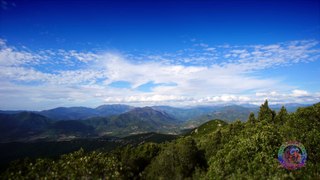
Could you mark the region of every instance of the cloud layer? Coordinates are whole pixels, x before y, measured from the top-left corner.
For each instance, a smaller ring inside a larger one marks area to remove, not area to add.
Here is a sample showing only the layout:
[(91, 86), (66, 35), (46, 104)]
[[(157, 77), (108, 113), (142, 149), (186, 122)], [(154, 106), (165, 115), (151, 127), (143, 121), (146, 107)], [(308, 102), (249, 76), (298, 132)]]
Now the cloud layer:
[[(84, 52), (61, 50), (50, 50), (32, 51), (22, 47), (12, 47), (4, 40), (0, 40), (0, 99), (2, 103), (0, 109), (44, 109), (59, 106), (94, 106), (105, 103), (131, 103), (137, 105), (167, 104), (172, 105), (195, 105), (225, 103), (251, 103), (260, 104), (265, 98), (269, 99), (274, 103), (285, 103), (289, 102), (312, 103), (320, 100), (320, 92), (308, 92), (296, 86), (287, 85), (281, 77), (262, 75), (257, 76), (257, 73), (271, 69), (284, 67), (299, 63), (311, 63), (318, 60), (320, 56), (320, 49), (317, 41), (295, 41), (266, 45), (233, 46), (229, 45), (217, 46), (212, 47), (206, 44), (196, 44), (190, 48), (171, 53), (149, 54), (139, 53), (89, 52)], [(128, 86), (111, 86), (120, 82), (125, 82)], [(147, 87), (149, 91), (141, 91), (142, 87)]]

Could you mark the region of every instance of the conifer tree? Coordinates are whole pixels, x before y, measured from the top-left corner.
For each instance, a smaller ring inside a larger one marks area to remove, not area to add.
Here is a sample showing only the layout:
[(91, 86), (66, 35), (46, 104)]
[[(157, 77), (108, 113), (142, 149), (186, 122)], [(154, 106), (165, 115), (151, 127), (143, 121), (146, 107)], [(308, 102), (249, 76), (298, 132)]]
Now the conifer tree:
[(256, 122), (255, 116), (253, 112), (251, 112), (249, 116), (248, 121), (250, 124), (255, 124)]
[(258, 116), (258, 121), (260, 121), (264, 120), (268, 122), (273, 122), (273, 121), (275, 117), (275, 112), (270, 109), (268, 105), (268, 100), (265, 100), (264, 104), (261, 105), (260, 108)]
[(288, 113), (285, 107), (283, 105), (281, 109), (279, 112), (276, 117), (276, 123), (283, 124), (285, 123), (288, 117)]

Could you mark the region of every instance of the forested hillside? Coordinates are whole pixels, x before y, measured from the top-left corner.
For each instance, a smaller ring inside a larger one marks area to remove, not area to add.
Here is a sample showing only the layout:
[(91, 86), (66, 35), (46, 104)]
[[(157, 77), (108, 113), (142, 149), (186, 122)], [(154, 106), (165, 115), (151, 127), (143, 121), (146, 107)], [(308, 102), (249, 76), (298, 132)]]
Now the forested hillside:
[[(202, 126), (188, 134), (173, 141), (160, 144), (152, 143), (143, 143), (139, 145), (123, 147), (110, 152), (99, 150), (86, 153), (82, 150), (61, 156), (59, 160), (44, 159), (16, 161), (1, 175), (2, 179), (18, 179), (22, 178), (33, 179), (45, 178), (72, 179), (88, 178), (117, 179), (320, 179), (320, 103), (304, 108), (299, 108), (295, 113), (288, 113), (284, 107), (277, 113), (270, 109), (267, 101), (261, 106), (257, 117), (252, 113), (248, 118), (247, 122), (238, 121), (228, 124), (218, 120), (214, 120)], [(308, 156), (306, 166), (297, 170), (286, 170), (280, 166), (277, 157), (280, 146), (287, 141), (299, 141), (305, 146)]]

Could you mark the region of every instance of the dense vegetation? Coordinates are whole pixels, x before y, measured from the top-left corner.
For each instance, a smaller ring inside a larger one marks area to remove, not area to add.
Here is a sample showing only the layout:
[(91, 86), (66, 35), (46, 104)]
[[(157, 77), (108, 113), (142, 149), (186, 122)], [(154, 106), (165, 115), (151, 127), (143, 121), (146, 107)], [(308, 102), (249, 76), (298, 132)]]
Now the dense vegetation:
[(135, 146), (144, 143), (149, 142), (160, 143), (172, 140), (177, 138), (177, 135), (173, 135), (153, 133), (147, 133), (141, 134), (128, 136), (123, 138), (111, 137), (91, 138), (81, 139), (77, 139), (66, 141), (47, 141), (25, 142), (20, 142), (0, 143), (0, 172), (6, 169), (11, 161), (27, 157), (31, 160), (34, 160), (38, 158), (45, 158), (58, 159), (61, 155), (73, 152), (78, 150), (81, 148), (86, 152), (97, 150), (107, 152), (111, 151), (117, 148), (126, 146), (130, 144)]
[[(1, 175), (3, 179), (18, 179), (22, 178), (33, 179), (43, 178), (76, 179), (82, 178), (125, 179), (298, 179), (320, 179), (320, 103), (304, 108), (299, 108), (295, 113), (288, 113), (284, 107), (277, 113), (270, 109), (267, 100), (260, 108), (258, 115), (250, 114), (247, 122), (236, 121), (228, 125), (216, 120), (182, 137), (170, 142), (160, 144), (150, 143), (145, 143), (135, 146), (127, 146), (110, 152), (96, 151), (87, 153), (81, 150), (61, 156), (59, 160), (44, 159), (16, 161)], [(298, 141), (305, 145), (308, 155), (307, 165), (299, 170), (291, 171), (281, 168), (277, 159), (277, 155), (280, 145), (287, 141)]]

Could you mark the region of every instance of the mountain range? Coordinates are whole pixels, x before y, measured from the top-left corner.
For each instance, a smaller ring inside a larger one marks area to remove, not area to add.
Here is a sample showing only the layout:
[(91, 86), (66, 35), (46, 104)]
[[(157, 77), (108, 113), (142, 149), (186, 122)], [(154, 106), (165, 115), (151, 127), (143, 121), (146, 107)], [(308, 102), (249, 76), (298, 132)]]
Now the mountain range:
[(92, 117), (103, 116), (108, 116), (121, 114), (133, 109), (134, 107), (126, 105), (116, 104), (114, 105), (102, 105), (95, 108), (81, 107), (60, 107), (48, 110), (46, 110), (38, 112), (38, 113), (54, 120), (76, 120), (87, 119)]
[[(183, 130), (194, 128), (212, 119), (220, 119), (227, 122), (231, 122), (237, 119), (245, 122), (251, 112), (258, 113), (259, 106), (248, 105), (244, 106), (235, 105), (213, 106), (204, 106), (180, 108), (167, 106), (135, 107), (126, 105), (116, 104), (114, 105), (103, 105), (96, 108), (80, 107), (60, 107), (48, 110), (40, 111), (0, 111), (0, 142), (5, 142), (20, 141), (24, 142), (44, 140), (47, 141), (61, 141), (79, 138), (93, 138), (109, 136), (113, 136), (122, 137), (130, 135), (152, 132), (170, 134), (180, 134)], [(293, 111), (304, 105), (298, 104), (290, 104), (285, 106), (289, 111)], [(270, 106), (276, 110), (281, 109), (280, 105)]]

